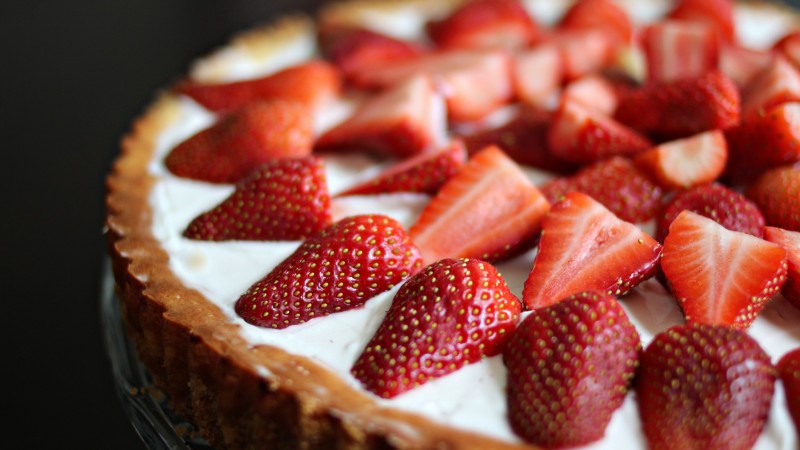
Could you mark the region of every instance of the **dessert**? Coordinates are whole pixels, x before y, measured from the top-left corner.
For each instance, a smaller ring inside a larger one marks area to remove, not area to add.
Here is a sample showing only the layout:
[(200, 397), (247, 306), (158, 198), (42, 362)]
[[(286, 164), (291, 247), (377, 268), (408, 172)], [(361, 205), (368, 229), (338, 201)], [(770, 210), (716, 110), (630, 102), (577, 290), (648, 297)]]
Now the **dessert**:
[[(125, 324), (157, 386), (166, 392), (176, 412), (189, 420), (217, 448), (536, 448), (508, 422), (506, 367), (497, 347), (462, 365), (460, 358), (446, 376), (438, 372), (404, 392), (382, 398), (369, 387), (375, 376), (353, 366), (367, 347), (374, 353), (387, 344), (369, 344), (397, 296), (425, 270), (456, 270), (455, 258), (495, 267), (525, 311), (497, 314), (517, 321), (570, 295), (592, 290), (616, 296), (645, 347), (669, 328), (688, 319), (669, 289), (683, 290), (681, 260), (660, 272), (661, 246), (680, 247), (668, 238), (654, 239), (659, 206), (678, 190), (718, 180), (738, 189), (779, 168), (788, 181), (758, 181), (770, 211), (766, 225), (793, 226), (791, 189), (797, 174), (797, 100), (791, 54), (771, 45), (800, 25), (797, 15), (786, 9), (757, 3), (736, 4), (732, 23), (710, 26), (702, 19), (710, 16), (686, 5), (728, 3), (685, 1), (679, 10), (662, 1), (612, 3), (596, 0), (578, 3), (497, 1), (499, 22), (469, 24), (469, 9), (495, 3), (405, 1), (335, 3), (321, 11), (316, 21), (296, 16), (244, 34), (195, 64), (185, 80), (163, 91), (124, 139), (123, 152), (108, 179), (108, 237)], [(777, 292), (795, 269), (779, 243), (737, 235), (724, 239), (767, 247), (775, 266), (766, 276), (774, 283), (757, 285), (758, 308), (733, 319), (775, 362), (800, 344), (800, 312)], [(636, 394), (630, 385), (598, 441), (586, 442), (587, 448), (647, 448)], [(778, 381), (755, 440), (756, 449), (796, 448), (798, 438)], [(380, 263), (375, 271), (362, 270), (372, 259), (321, 258), (331, 252), (354, 254), (385, 247), (360, 232), (385, 233), (385, 225), (393, 230), (385, 245), (404, 244), (395, 263)], [(675, 214), (676, 241), (685, 248), (695, 241), (683, 235), (729, 236), (700, 211)], [(686, 159), (686, 145), (700, 145), (711, 169), (673, 176)], [(269, 235), (252, 232), (250, 218), (262, 214), (287, 227)], [(699, 65), (681, 63), (682, 48), (662, 44), (698, 40)], [(379, 195), (359, 187), (410, 172), (428, 183), (381, 183)], [(607, 272), (596, 284), (570, 283), (557, 268), (565, 266), (582, 275)], [(557, 260), (587, 242), (598, 243), (580, 264), (561, 264)], [(291, 274), (271, 275), (295, 263), (303, 251), (310, 257), (299, 265), (310, 275), (295, 285)], [(740, 142), (771, 143), (755, 165)], [(355, 273), (356, 284), (338, 286), (339, 262)], [(760, 72), (741, 61), (770, 53)], [(264, 212), (248, 205), (261, 196), (276, 198)], [(220, 142), (244, 150), (214, 154)], [(336, 244), (319, 244), (319, 233), (334, 235)], [(540, 286), (542, 270), (559, 286)], [(208, 165), (192, 151), (212, 156), (217, 163)], [(693, 104), (697, 91), (714, 100)], [(727, 154), (724, 172), (715, 156)], [(300, 178), (311, 192), (297, 192)], [(641, 30), (643, 45), (630, 44)], [(709, 140), (696, 135), (718, 129)], [(374, 281), (390, 271), (396, 278)], [(399, 328), (416, 326), (398, 318)], [(719, 72), (705, 66), (717, 59)], [(518, 206), (500, 202), (520, 197)], [(786, 197), (769, 200), (776, 189)], [(266, 123), (272, 133), (258, 136)], [(495, 346), (480, 340), (474, 348)], [(412, 170), (432, 161), (433, 168)], [(745, 262), (736, 272), (750, 273)], [(771, 224), (772, 216), (789, 219)]]

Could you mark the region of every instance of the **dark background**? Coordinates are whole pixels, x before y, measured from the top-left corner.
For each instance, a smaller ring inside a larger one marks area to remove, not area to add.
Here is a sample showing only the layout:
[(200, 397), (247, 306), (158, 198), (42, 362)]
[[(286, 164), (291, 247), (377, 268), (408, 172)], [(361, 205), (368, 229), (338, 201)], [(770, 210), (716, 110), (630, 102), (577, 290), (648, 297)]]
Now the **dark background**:
[(3, 425), (7, 440), (19, 442), (22, 448), (144, 449), (125, 415), (114, 390), (109, 361), (104, 351), (99, 312), (100, 273), (105, 247), (102, 231), (104, 177), (118, 151), (118, 140), (153, 97), (154, 92), (185, 72), (192, 60), (226, 41), (235, 32), (291, 11), (314, 9), (322, 0), (224, 0), (40, 1), (4, 1), (0, 7), (0, 131), (0, 165), (3, 195), (0, 219), (2, 286), (0, 300), (3, 388), (0, 392), (0, 405), (11, 421)]

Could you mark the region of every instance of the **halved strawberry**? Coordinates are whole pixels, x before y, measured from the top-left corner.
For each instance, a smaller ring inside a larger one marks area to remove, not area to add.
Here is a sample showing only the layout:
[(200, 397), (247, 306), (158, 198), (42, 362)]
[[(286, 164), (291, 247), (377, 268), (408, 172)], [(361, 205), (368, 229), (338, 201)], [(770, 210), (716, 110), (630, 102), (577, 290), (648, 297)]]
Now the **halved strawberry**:
[(790, 32), (777, 41), (773, 46), (774, 50), (782, 53), (784, 57), (800, 70), (800, 30), (796, 31)]
[(351, 372), (366, 389), (382, 398), (391, 398), (421, 385), (432, 379), (446, 375), (483, 358), (500, 354), (515, 328), (522, 308), (520, 302), (509, 289), (502, 277), (490, 263), (475, 259), (443, 259), (427, 267), (407, 281), (397, 292), (381, 324), (353, 365)]
[(545, 42), (528, 49), (521, 50), (515, 53), (512, 62), (512, 75), (514, 90), (516, 98), (525, 103), (539, 107), (545, 107), (554, 99), (564, 77), (561, 53), (554, 43)]
[(742, 116), (746, 117), (761, 114), (780, 104), (790, 102), (800, 102), (800, 71), (790, 63), (782, 56), (776, 54), (764, 68), (760, 71), (743, 87), (742, 96)]
[(714, 29), (722, 40), (733, 43), (736, 39), (735, 21), (733, 16), (734, 6), (732, 0), (680, 0), (673, 9), (669, 12), (668, 17), (674, 19), (706, 23)]
[(574, 101), (578, 102), (604, 115), (611, 116), (616, 109), (619, 101), (618, 91), (612, 83), (612, 82), (601, 76), (596, 74), (592, 74), (572, 81), (565, 86), (561, 96), (561, 102)]
[(339, 93), (341, 86), (341, 75), (329, 62), (314, 60), (289, 67), (263, 77), (223, 83), (204, 83), (189, 79), (181, 80), (173, 89), (190, 97), (212, 111), (229, 111), (255, 101), (278, 99), (298, 101), (313, 109)]
[(769, 414), (776, 376), (776, 372), (768, 355), (755, 340), (743, 332), (729, 327), (700, 324), (677, 325), (658, 334), (642, 354), (635, 387), (639, 412), (648, 448), (655, 450), (694, 449), (717, 449), (744, 450), (752, 448), (761, 434)]
[(791, 231), (780, 228), (768, 226), (764, 228), (764, 239), (774, 243), (782, 247), (787, 253), (788, 272), (787, 276), (787, 280), (782, 289), (781, 292), (786, 299), (797, 308), (800, 308), (800, 231)]
[(661, 135), (673, 138), (684, 137), (710, 130), (729, 128), (738, 124), (740, 119), (740, 97), (736, 85), (724, 74), (714, 71), (695, 77), (687, 78), (672, 82), (648, 82), (640, 88), (631, 91), (621, 98), (614, 116), (618, 121), (644, 133)]
[(553, 206), (542, 222), (542, 233), (537, 254), (523, 289), (523, 302), (528, 309), (535, 309), (551, 305), (570, 295), (587, 290), (596, 290), (622, 296), (639, 283), (655, 274), (661, 253), (661, 245), (633, 224), (621, 220), (598, 202), (581, 192), (571, 192)]
[(439, 149), (409, 158), (391, 166), (372, 179), (351, 187), (336, 196), (361, 195), (369, 195), (399, 192), (413, 192), (435, 194), (444, 183), (457, 173), (467, 158), (467, 151), (462, 141), (456, 140)]
[(723, 173), (728, 157), (728, 146), (723, 132), (719, 130), (713, 130), (688, 137), (663, 143), (641, 153), (635, 157), (635, 163), (653, 176), (662, 187), (669, 190), (685, 189), (691, 187), (712, 182), (719, 178)]
[(551, 203), (555, 203), (570, 192), (578, 191), (590, 196), (607, 208), (615, 215), (623, 220), (631, 222), (646, 222), (655, 216), (659, 210), (663, 190), (645, 173), (640, 170), (628, 159), (621, 157), (612, 157), (583, 167), (579, 171), (572, 175), (551, 180), (540, 187), (541, 191)]
[(698, 77), (717, 69), (719, 54), (719, 40), (714, 27), (702, 22), (693, 22), (678, 20), (662, 20), (648, 25), (642, 29), (640, 35), (641, 45), (646, 57), (647, 81), (671, 82), (686, 78)]
[(612, 0), (581, 0), (576, 2), (568, 9), (558, 25), (560, 28), (573, 29), (598, 28), (606, 31), (613, 36), (618, 45), (625, 45), (630, 43), (633, 35), (633, 26), (627, 12)]
[(713, 220), (729, 230), (745, 233), (758, 237), (762, 237), (765, 224), (764, 218), (756, 204), (751, 201), (743, 195), (717, 182), (708, 184), (696, 186), (676, 193), (665, 205), (656, 223), (656, 237), (659, 241), (663, 242), (674, 219), (684, 210), (688, 210)]
[(749, 327), (769, 300), (778, 293), (786, 279), (787, 270), (786, 251), (779, 246), (745, 233), (729, 230), (713, 220), (685, 209), (672, 222), (665, 240), (661, 266), (669, 285), (683, 312), (687, 322), (726, 325), (742, 329)]
[(251, 103), (218, 118), (215, 123), (183, 141), (170, 150), (164, 161), (166, 168), (177, 176), (215, 183), (235, 183), (262, 164), (275, 159), (302, 157), (311, 154), (313, 141), (312, 119), (308, 108), (296, 101), (274, 100), (267, 102)]
[(447, 16), (441, 19), (426, 23), (426, 31), (431, 40), (440, 48), (482, 49), (495, 48), (521, 48), (526, 47), (537, 38), (540, 32), (538, 26), (519, 0), (475, 0), (464, 3)]
[(496, 146), (490, 146), (471, 157), (458, 173), (447, 182), (425, 208), (409, 231), (413, 240), (420, 249), (427, 265), (443, 258), (478, 258), (492, 262), (506, 258), (530, 247), (539, 233), (541, 220), (549, 208), (549, 203), (516, 164)]
[(362, 307), (372, 297), (391, 288), (423, 268), (419, 252), (399, 223), (393, 219), (380, 215), (359, 215), (345, 218), (322, 230), (302, 243), (299, 248), (263, 278), (252, 285), (235, 303), (235, 312), (247, 322), (260, 327), (280, 329), (338, 312)]
[(421, 76), (412, 78), (390, 89), (370, 98), (360, 105), (353, 115), (318, 138), (315, 148), (321, 151), (351, 151), (366, 150), (380, 155), (403, 158), (426, 152), (442, 144), (445, 136), (446, 122), (442, 95), (436, 91), (432, 79)]
[(614, 412), (621, 406), (630, 387), (637, 368), (641, 346), (639, 335), (614, 295), (598, 292), (581, 292), (564, 299), (548, 307), (532, 311), (520, 324), (507, 343), (502, 357), (508, 370), (507, 400), (509, 421), (514, 432), (528, 442), (547, 448), (562, 448), (586, 445), (602, 438)]
[(303, 158), (275, 160), (264, 164), (237, 184), (235, 191), (219, 205), (193, 219), (182, 234), (189, 239), (215, 241), (238, 240), (278, 241), (283, 240), (302, 240), (331, 224), (330, 198), (327, 187), (324, 164), (321, 158), (310, 156)]
[(758, 207), (763, 214), (768, 225), (794, 231), (800, 231), (800, 164), (775, 167), (765, 172), (748, 187), (745, 193)]
[(744, 47), (734, 44), (724, 44), (720, 49), (719, 66), (719, 70), (727, 76), (741, 89), (750, 82), (754, 76), (767, 67), (772, 59), (775, 55), (775, 51), (765, 50), (757, 50)]
[(552, 34), (548, 36), (548, 41), (554, 44), (561, 54), (563, 72), (565, 80), (573, 80), (589, 74), (598, 72), (607, 67), (612, 63), (618, 49), (618, 45), (615, 34), (603, 28), (586, 28), (577, 27), (573, 28), (563, 28), (555, 29)]
[(787, 353), (779, 359), (776, 367), (786, 395), (786, 406), (789, 411), (796, 430), (800, 434), (800, 348), (797, 348)]
[(582, 103), (567, 98), (561, 104), (554, 114), (548, 135), (548, 140), (550, 151), (559, 158), (577, 164), (584, 164), (615, 156), (630, 156), (649, 148), (653, 145), (647, 138), (610, 117), (598, 112)]

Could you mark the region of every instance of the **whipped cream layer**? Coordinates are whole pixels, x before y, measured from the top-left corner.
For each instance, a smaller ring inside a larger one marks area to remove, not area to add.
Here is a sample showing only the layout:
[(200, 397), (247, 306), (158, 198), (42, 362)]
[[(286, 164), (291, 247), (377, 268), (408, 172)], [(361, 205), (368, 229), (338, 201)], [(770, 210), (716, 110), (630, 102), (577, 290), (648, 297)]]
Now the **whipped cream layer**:
[[(151, 191), (152, 231), (170, 256), (170, 268), (187, 287), (198, 290), (240, 326), (242, 336), (252, 345), (269, 344), (306, 357), (339, 374), (356, 389), (362, 389), (349, 373), (350, 367), (380, 323), (398, 287), (371, 299), (360, 309), (339, 313), (281, 330), (262, 329), (246, 323), (234, 313), (234, 303), (243, 292), (293, 252), (301, 242), (202, 242), (182, 238), (182, 232), (193, 218), (218, 204), (233, 192), (233, 185), (215, 185), (174, 177), (162, 165), (163, 158), (173, 146), (212, 123), (216, 117), (186, 97), (180, 101), (178, 118), (161, 133), (150, 169), (157, 181)], [(522, 442), (512, 432), (506, 418), (505, 381), (507, 373), (499, 356), (485, 359), (390, 400), (375, 399), (386, 406), (420, 414), (434, 421), (485, 434), (507, 442)], [(619, 300), (639, 332), (644, 346), (659, 332), (684, 321), (676, 302), (657, 281), (650, 279)], [(748, 332), (775, 361), (791, 349), (800, 346), (800, 312), (779, 295), (765, 308)], [(226, 47), (211, 57), (225, 60), (230, 71), (215, 75), (231, 80), (259, 76), (317, 55), (312, 38), (299, 35), (297, 42), (268, 57), (254, 61), (250, 55)], [(332, 200), (334, 220), (360, 213), (381, 213), (394, 218), (408, 228), (412, 225), (430, 198), (422, 194), (390, 194), (377, 196), (353, 196)], [(638, 414), (635, 393), (631, 391), (607, 428), (605, 438), (586, 449), (646, 449)], [(325, 155), (326, 173), (332, 195), (379, 173), (387, 165), (364, 155)], [(759, 48), (768, 46), (785, 32), (789, 23), (782, 16), (745, 6), (736, 11), (737, 25), (742, 41)], [(797, 450), (799, 440), (786, 408), (783, 388), (778, 382), (768, 423), (755, 448), (761, 450)], [(419, 37), (425, 19), (411, 10), (402, 9), (395, 14), (375, 11), (368, 24), (383, 32), (406, 38)], [(496, 265), (514, 293), (521, 298), (522, 286), (532, 266), (536, 249)], [(315, 116), (318, 134), (346, 118), (358, 101), (342, 98)], [(637, 23), (645, 23), (661, 16), (668, 9), (665, 1), (622, 1)], [(558, 19), (569, 2), (543, 0), (526, 2), (531, 13), (546, 25)], [(537, 186), (552, 177), (546, 173), (525, 168)], [(193, 69), (202, 72), (204, 67), (202, 59)], [(641, 225), (652, 234), (653, 224)]]

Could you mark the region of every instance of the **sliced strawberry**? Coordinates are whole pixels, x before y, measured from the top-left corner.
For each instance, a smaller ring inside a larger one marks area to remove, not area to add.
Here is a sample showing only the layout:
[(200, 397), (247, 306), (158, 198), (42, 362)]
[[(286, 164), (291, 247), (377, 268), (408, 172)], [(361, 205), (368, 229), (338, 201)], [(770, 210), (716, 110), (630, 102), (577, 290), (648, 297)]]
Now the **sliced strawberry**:
[(720, 49), (719, 70), (727, 76), (741, 89), (758, 73), (767, 67), (772, 59), (775, 55), (775, 51), (750, 49), (734, 44), (724, 44)]
[(351, 151), (366, 150), (380, 155), (403, 158), (419, 154), (441, 145), (445, 135), (446, 121), (444, 114), (443, 98), (435, 89), (433, 83), (429, 78), (420, 76), (408, 80), (367, 100), (346, 120), (323, 134), (316, 142), (316, 149), (324, 151)]
[(542, 43), (532, 48), (518, 51), (512, 61), (512, 71), (515, 96), (522, 102), (539, 107), (543, 107), (549, 104), (555, 97), (564, 77), (561, 54), (558, 48), (552, 43)]
[(426, 30), (428, 35), (435, 44), (441, 48), (479, 49), (500, 48), (522, 48), (527, 46), (539, 36), (539, 29), (537, 25), (519, 0), (474, 0), (463, 4), (447, 16), (439, 20), (435, 20), (426, 24)]
[(561, 102), (576, 101), (602, 114), (609, 116), (613, 114), (617, 107), (619, 100), (618, 91), (612, 82), (597, 74), (593, 74), (574, 80), (566, 85), (561, 97)]
[(338, 196), (359, 195), (369, 195), (399, 192), (413, 192), (435, 194), (444, 183), (457, 173), (467, 158), (467, 149), (460, 140), (456, 140), (435, 151), (425, 153), (409, 158), (391, 166), (376, 177), (372, 179), (354, 186), (338, 194)]
[(554, 155), (564, 160), (578, 164), (585, 164), (617, 155), (624, 156), (630, 156), (649, 148), (653, 145), (647, 138), (610, 117), (600, 113), (582, 103), (566, 99), (559, 107), (554, 114), (548, 134), (549, 148)]
[(736, 39), (736, 32), (733, 12), (735, 7), (731, 0), (680, 0), (668, 15), (669, 18), (674, 19), (699, 22), (708, 24), (714, 29), (722, 40), (733, 43)]
[(260, 327), (280, 329), (338, 312), (362, 307), (372, 297), (391, 288), (423, 268), (419, 252), (410, 240), (402, 226), (396, 220), (380, 215), (358, 215), (340, 220), (304, 241), (298, 249), (263, 278), (252, 285), (235, 303), (235, 312), (247, 322)]
[(776, 376), (776, 372), (769, 357), (756, 341), (745, 333), (729, 327), (700, 324), (677, 325), (658, 334), (643, 352), (635, 387), (639, 412), (648, 448), (656, 450), (689, 449), (719, 449), (742, 450), (751, 449), (761, 434), (769, 414)]
[(800, 30), (794, 31), (787, 34), (780, 39), (774, 44), (773, 49), (783, 54), (784, 57), (800, 70)]
[(772, 168), (800, 161), (800, 102), (781, 104), (764, 113), (746, 118), (740, 125), (726, 131), (726, 139), (729, 144), (729, 159), (723, 177), (731, 184), (745, 184), (752, 181), (764, 172)]
[(792, 231), (800, 231), (800, 164), (796, 164), (773, 168), (765, 172), (748, 187), (745, 193), (758, 207), (763, 214), (768, 225)]
[(193, 219), (182, 235), (190, 239), (215, 241), (236, 240), (278, 241), (283, 240), (302, 240), (331, 224), (330, 198), (327, 187), (323, 160), (317, 157), (309, 156), (304, 158), (275, 160), (264, 164), (237, 184), (235, 191), (219, 205)]
[(759, 238), (763, 236), (765, 221), (757, 206), (743, 195), (719, 183), (713, 183), (705, 185), (700, 185), (678, 192), (665, 204), (656, 224), (656, 237), (659, 241), (663, 242), (674, 219), (684, 210), (691, 211), (713, 220), (730, 230), (749, 234)]
[(491, 264), (477, 259), (443, 259), (429, 266), (406, 282), (397, 292), (382, 323), (352, 367), (351, 372), (366, 389), (382, 398), (390, 398), (424, 384), (428, 381), (448, 374), (483, 358), (500, 354), (515, 328), (522, 309), (519, 301), (509, 289), (503, 278)]
[(477, 258), (492, 262), (506, 258), (530, 247), (539, 233), (541, 220), (549, 208), (549, 203), (514, 162), (496, 146), (490, 146), (471, 157), (458, 173), (447, 182), (421, 213), (417, 221), (409, 230), (411, 237), (420, 249), (427, 264), (443, 258)]
[(558, 26), (562, 28), (573, 29), (598, 28), (606, 31), (613, 36), (618, 45), (625, 45), (631, 42), (633, 34), (633, 26), (626, 11), (613, 1), (609, 0), (581, 0), (574, 3), (567, 11), (561, 20)]
[(748, 234), (729, 230), (713, 220), (685, 209), (672, 222), (665, 240), (661, 266), (670, 287), (684, 313), (687, 322), (727, 325), (742, 329), (748, 328), (768, 301), (779, 292), (786, 279), (787, 268), (786, 251), (776, 245)]
[(533, 267), (524, 285), (523, 302), (529, 310), (548, 306), (570, 295), (589, 290), (596, 290), (622, 296), (636, 285), (655, 274), (661, 253), (661, 245), (633, 224), (621, 220), (599, 203), (583, 193), (571, 192), (553, 206), (542, 222), (542, 233)]
[(308, 156), (311, 152), (313, 141), (312, 119), (308, 108), (295, 101), (275, 100), (251, 103), (218, 118), (216, 122), (183, 141), (170, 150), (164, 161), (167, 168), (177, 176), (215, 183), (234, 183), (251, 172), (261, 164), (276, 159)]
[(705, 23), (673, 20), (663, 20), (649, 25), (641, 30), (641, 45), (646, 56), (647, 80), (652, 81), (669, 82), (687, 78), (698, 77), (718, 68), (719, 49), (718, 38), (714, 28)]
[(614, 116), (618, 121), (644, 133), (668, 136), (672, 138), (685, 137), (705, 131), (729, 128), (738, 124), (740, 119), (740, 97), (736, 85), (726, 76), (719, 72), (711, 72), (703, 75), (671, 82), (648, 82), (639, 89), (633, 90), (621, 98)]
[(621, 157), (613, 157), (585, 166), (573, 175), (554, 179), (541, 186), (540, 190), (551, 203), (555, 203), (570, 192), (583, 192), (602, 204), (614, 214), (623, 220), (631, 222), (646, 222), (655, 216), (658, 212), (663, 191), (652, 179), (639, 169), (628, 159)]
[(618, 46), (614, 34), (602, 28), (561, 28), (555, 30), (549, 37), (549, 42), (554, 43), (561, 54), (563, 72), (565, 80), (573, 80), (589, 74), (597, 72), (609, 66), (614, 59)]
[(786, 406), (789, 411), (796, 430), (800, 434), (800, 348), (797, 348), (783, 355), (779, 360), (776, 367), (784, 390), (786, 394)]
[(783, 287), (781, 292), (786, 299), (797, 308), (800, 308), (800, 231), (791, 231), (780, 228), (766, 226), (764, 229), (764, 238), (780, 246), (787, 251), (787, 257), (788, 269), (787, 280)]
[(508, 370), (507, 404), (509, 421), (514, 432), (528, 442), (546, 448), (562, 448), (586, 445), (602, 438), (614, 412), (621, 406), (631, 385), (638, 363), (641, 346), (639, 335), (614, 295), (598, 292), (583, 292), (572, 296), (545, 308), (534, 310), (520, 324), (507, 343), (502, 357)]
[(229, 111), (255, 101), (278, 99), (298, 101), (314, 109), (339, 93), (341, 85), (341, 74), (328, 62), (314, 60), (290, 67), (260, 78), (214, 84), (204, 83), (189, 79), (182, 80), (173, 88), (178, 92), (188, 96), (212, 111)]
[(765, 68), (760, 71), (743, 87), (742, 96), (742, 116), (745, 117), (760, 114), (771, 109), (775, 106), (788, 102), (800, 102), (800, 71), (790, 63), (783, 56), (774, 56)]
[(728, 146), (723, 132), (719, 130), (713, 130), (686, 138), (670, 141), (656, 146), (636, 156), (635, 163), (654, 177), (657, 182), (664, 188), (668, 190), (684, 189), (715, 181), (723, 174), (728, 157)]

